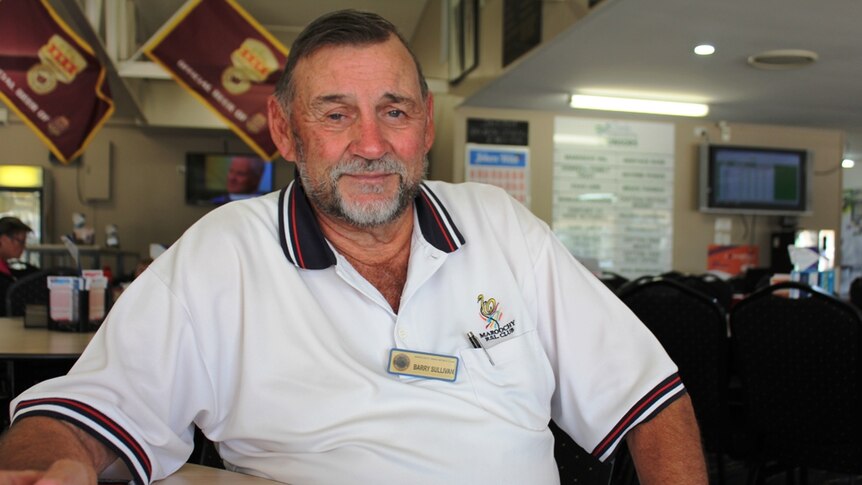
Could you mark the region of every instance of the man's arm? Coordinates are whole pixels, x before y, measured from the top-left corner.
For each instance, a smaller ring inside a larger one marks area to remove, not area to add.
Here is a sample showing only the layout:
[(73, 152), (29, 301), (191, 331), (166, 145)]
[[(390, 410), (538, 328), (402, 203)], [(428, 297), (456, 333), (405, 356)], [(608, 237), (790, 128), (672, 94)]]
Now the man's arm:
[(706, 485), (709, 481), (697, 423), (689, 396), (686, 394), (675, 401), (650, 420), (637, 426), (628, 433), (626, 440), (635, 465), (640, 483), (644, 485), (667, 484)]
[[(11, 483), (31, 483), (40, 477), (57, 479), (57, 483), (70, 484), (96, 484), (97, 474), (116, 459), (116, 454), (90, 435), (73, 425), (60, 420), (44, 417), (36, 416), (23, 419), (13, 425), (0, 442), (0, 470), (39, 470), (45, 473), (22, 472), (24, 473), (0, 472), (0, 484)], [(32, 482), (24, 477), (33, 477)]]

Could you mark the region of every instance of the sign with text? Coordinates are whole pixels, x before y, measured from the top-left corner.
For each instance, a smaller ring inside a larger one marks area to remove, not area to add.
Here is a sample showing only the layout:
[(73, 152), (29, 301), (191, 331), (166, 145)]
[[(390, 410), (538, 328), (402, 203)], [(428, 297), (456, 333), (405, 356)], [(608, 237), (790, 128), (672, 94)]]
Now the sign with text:
[(465, 180), (469, 182), (485, 183), (503, 188), (509, 194), (527, 207), (530, 203), (529, 180), (529, 149), (525, 147), (487, 145), (468, 143), (465, 161), (466, 171)]
[(674, 150), (674, 126), (669, 123), (643, 122), (565, 117), (556, 117), (554, 130), (553, 229), (574, 256), (598, 260), (601, 269), (613, 271), (631, 278), (651, 274), (658, 274), (671, 270), (673, 215)]
[(233, 0), (192, 0), (144, 47), (144, 52), (154, 61), (162, 66), (183, 86), (205, 105), (211, 109), (260, 156), (269, 160), (275, 157), (278, 152), (270, 136), (267, 119), (267, 99), (273, 92), (288, 52), (282, 45)]
[(47, 0), (0, 0), (0, 98), (32, 129), (61, 163), (67, 163), (79, 156), (92, 138), (114, 111), (114, 105), (106, 78), (106, 69), (102, 66), (91, 47), (62, 22)]

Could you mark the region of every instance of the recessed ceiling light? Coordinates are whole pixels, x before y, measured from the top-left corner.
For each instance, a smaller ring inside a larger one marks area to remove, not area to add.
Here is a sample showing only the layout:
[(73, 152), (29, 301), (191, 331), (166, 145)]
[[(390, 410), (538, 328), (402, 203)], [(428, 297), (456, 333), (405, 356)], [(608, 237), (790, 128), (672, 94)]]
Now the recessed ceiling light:
[(748, 64), (755, 68), (776, 70), (791, 69), (807, 66), (816, 62), (818, 58), (818, 54), (812, 51), (796, 49), (783, 49), (781, 50), (773, 50), (764, 52), (750, 56), (747, 60)]
[(853, 168), (855, 165), (855, 161), (851, 159), (844, 159), (842, 162), (842, 167), (845, 168)]
[(707, 44), (702, 44), (694, 47), (694, 53), (698, 55), (705, 56), (712, 55), (715, 51), (715, 47), (711, 45)]

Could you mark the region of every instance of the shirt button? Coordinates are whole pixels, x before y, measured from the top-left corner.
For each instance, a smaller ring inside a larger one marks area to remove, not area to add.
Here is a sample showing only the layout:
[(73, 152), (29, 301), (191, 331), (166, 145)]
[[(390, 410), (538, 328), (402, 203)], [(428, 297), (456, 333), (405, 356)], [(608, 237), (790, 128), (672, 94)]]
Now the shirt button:
[(403, 339), (407, 337), (408, 333), (406, 329), (402, 328), (399, 328), (398, 331), (398, 336)]

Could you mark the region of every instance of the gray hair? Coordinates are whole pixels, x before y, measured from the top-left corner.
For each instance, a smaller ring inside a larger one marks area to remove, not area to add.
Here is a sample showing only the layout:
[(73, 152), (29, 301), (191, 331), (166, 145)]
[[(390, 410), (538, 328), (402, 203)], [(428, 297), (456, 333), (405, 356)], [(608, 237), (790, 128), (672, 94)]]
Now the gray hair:
[(429, 89), (417, 58), (395, 26), (389, 21), (374, 13), (347, 9), (330, 13), (316, 19), (301, 32), (292, 45), (283, 72), (276, 85), (275, 96), (283, 108), (287, 109), (295, 94), (295, 87), (293, 79), (293, 73), (299, 61), (309, 57), (322, 47), (331, 46), (360, 46), (385, 42), (393, 35), (405, 46), (413, 59), (419, 80), (422, 97), (427, 98)]

